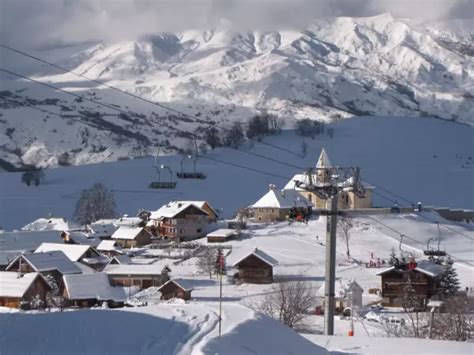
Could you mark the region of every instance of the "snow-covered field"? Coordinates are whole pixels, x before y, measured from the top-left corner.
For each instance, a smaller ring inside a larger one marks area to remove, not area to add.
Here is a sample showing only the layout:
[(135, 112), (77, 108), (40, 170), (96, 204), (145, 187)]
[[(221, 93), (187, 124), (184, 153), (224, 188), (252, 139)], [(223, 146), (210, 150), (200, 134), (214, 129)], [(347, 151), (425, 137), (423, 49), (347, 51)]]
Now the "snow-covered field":
[[(0, 173), (0, 226), (7, 230), (18, 229), (40, 217), (59, 216), (70, 219), (81, 190), (90, 187), (96, 182), (101, 182), (114, 191), (120, 214), (136, 215), (139, 208), (154, 210), (171, 200), (184, 199), (206, 200), (221, 211), (221, 217), (231, 217), (237, 209), (255, 202), (267, 191), (270, 182), (281, 188), (297, 173), (309, 166), (314, 166), (322, 147), (326, 148), (333, 164), (344, 166), (360, 166), (363, 179), (386, 189), (413, 202), (421, 201), (426, 205), (444, 206), (454, 208), (474, 208), (473, 188), (474, 174), (474, 127), (435, 119), (413, 118), (365, 117), (348, 120), (334, 124), (335, 133), (332, 139), (325, 135), (317, 136), (314, 140), (297, 136), (291, 131), (284, 131), (282, 135), (269, 138), (265, 141), (296, 153), (300, 152), (301, 143), (305, 141), (308, 146), (308, 155), (304, 158), (256, 143), (253, 148), (245, 145), (238, 151), (227, 149), (218, 149), (209, 153), (210, 158), (255, 169), (281, 176), (277, 177), (246, 170), (203, 158), (198, 160), (197, 169), (207, 174), (207, 179), (201, 181), (191, 180), (180, 180), (175, 190), (153, 190), (148, 188), (149, 183), (157, 179), (153, 157), (128, 161), (51, 169), (47, 170), (44, 183), (37, 187), (28, 187), (20, 181), (20, 173)], [(175, 172), (180, 170), (181, 156), (169, 156), (161, 158), (159, 163), (168, 164)], [(294, 167), (263, 159), (246, 153), (247, 150), (290, 164)], [(374, 199), (375, 205), (390, 206), (394, 203), (375, 194)], [(409, 205), (406, 201), (388, 194), (379, 188), (374, 191), (399, 202), (401, 206)], [(187, 158), (184, 162), (184, 169), (192, 169), (191, 163)], [(169, 179), (167, 171), (162, 171), (163, 180)]]

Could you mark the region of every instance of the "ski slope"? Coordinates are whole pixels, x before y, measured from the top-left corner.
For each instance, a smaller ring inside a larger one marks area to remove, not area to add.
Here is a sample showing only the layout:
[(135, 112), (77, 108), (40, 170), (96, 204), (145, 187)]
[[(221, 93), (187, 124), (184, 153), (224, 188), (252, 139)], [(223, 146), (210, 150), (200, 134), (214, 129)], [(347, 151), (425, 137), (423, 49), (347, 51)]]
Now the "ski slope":
[[(303, 140), (308, 146), (306, 158), (257, 143), (252, 147), (245, 143), (238, 151), (225, 148), (220, 148), (210, 152), (207, 157), (281, 176), (266, 175), (204, 158), (198, 159), (197, 170), (207, 174), (206, 180), (180, 180), (175, 190), (153, 190), (148, 188), (149, 183), (157, 179), (153, 158), (148, 158), (107, 163), (50, 169), (46, 171), (45, 181), (38, 187), (29, 187), (21, 183), (21, 173), (0, 172), (0, 226), (7, 230), (18, 229), (39, 218), (51, 215), (71, 219), (76, 202), (82, 190), (91, 186), (96, 182), (102, 182), (115, 193), (118, 214), (136, 215), (139, 208), (155, 210), (171, 200), (207, 200), (220, 211), (222, 217), (231, 217), (237, 209), (254, 203), (268, 191), (268, 186), (271, 182), (281, 188), (297, 173), (309, 166), (314, 166), (322, 147), (326, 148), (333, 164), (344, 166), (360, 166), (362, 178), (369, 183), (378, 185), (410, 201), (441, 207), (474, 209), (474, 145), (474, 127), (441, 120), (422, 118), (366, 117), (342, 121), (331, 125), (336, 131), (332, 139), (325, 135), (319, 135), (314, 140), (297, 136), (293, 131), (284, 131), (281, 136), (266, 138), (264, 141), (299, 154)], [(386, 195), (391, 201), (374, 194), (374, 205), (379, 206), (392, 206), (395, 200), (402, 206), (410, 205), (408, 201), (389, 195), (379, 188), (374, 192)], [(181, 156), (168, 156), (160, 158), (159, 163), (169, 165), (175, 173), (180, 170)], [(269, 157), (294, 166), (289, 166), (248, 154), (247, 151)], [(191, 160), (184, 159), (183, 170), (192, 170)], [(162, 170), (162, 180), (169, 180), (168, 172)]]

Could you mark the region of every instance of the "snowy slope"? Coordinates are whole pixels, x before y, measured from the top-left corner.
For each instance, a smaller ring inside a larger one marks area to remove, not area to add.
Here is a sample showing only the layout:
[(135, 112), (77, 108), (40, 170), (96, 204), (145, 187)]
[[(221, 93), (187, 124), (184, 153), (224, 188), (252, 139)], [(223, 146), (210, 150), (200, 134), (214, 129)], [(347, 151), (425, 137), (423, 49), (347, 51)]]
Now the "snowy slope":
[[(468, 22), (420, 24), (383, 14), (375, 17), (322, 19), (301, 31), (247, 32), (234, 32), (225, 27), (202, 31), (149, 35), (135, 41), (122, 41), (40, 51), (38, 56), (47, 58), (78, 73), (100, 80), (130, 92), (197, 116), (201, 119), (226, 125), (235, 120), (246, 120), (256, 113), (265, 111), (283, 118), (290, 127), (295, 119), (307, 117), (325, 121), (359, 115), (428, 116), (473, 123), (474, 101), (472, 94), (474, 88), (473, 29)], [(53, 157), (47, 164), (56, 164), (55, 158), (67, 150), (73, 164), (112, 160), (127, 156), (140, 156), (153, 151), (153, 146), (181, 147), (187, 143), (175, 130), (194, 131), (198, 126), (207, 127), (204, 123), (194, 124), (156, 106), (136, 100), (70, 74), (64, 74), (30, 60), (28, 71), (38, 79), (81, 94), (89, 87), (88, 97), (116, 105), (129, 114), (128, 120), (118, 117), (119, 112), (87, 102), (77, 103), (73, 98), (24, 81), (11, 81), (11, 76), (2, 73), (2, 87), (11, 91), (16, 104), (1, 102), (2, 115), (0, 123), (5, 160), (18, 166)], [(53, 116), (24, 107), (26, 98), (41, 99), (60, 98), (59, 103), (33, 102), (33, 106), (72, 116), (64, 118)], [(77, 116), (79, 111), (100, 112), (100, 121)], [(2, 49), (2, 55), (21, 62), (26, 60)], [(129, 111), (133, 111), (143, 116), (135, 116)]]
[[(441, 120), (376, 117), (346, 120), (333, 125), (335, 133), (332, 139), (325, 135), (318, 136), (313, 140), (295, 136), (293, 132), (284, 132), (282, 136), (273, 137), (266, 141), (298, 153), (303, 139), (308, 145), (308, 155), (303, 158), (256, 143), (251, 151), (303, 168), (315, 165), (322, 147), (325, 147), (333, 164), (344, 166), (360, 166), (362, 176), (367, 182), (381, 186), (411, 201), (443, 207), (474, 209), (474, 204), (472, 184), (474, 177), (473, 149), (474, 131), (471, 127)], [(44, 182), (38, 187), (29, 187), (21, 183), (20, 173), (0, 173), (0, 225), (7, 230), (18, 229), (39, 218), (53, 216), (70, 219), (81, 190), (101, 181), (114, 192), (117, 203), (117, 213), (135, 216), (140, 207), (154, 211), (171, 200), (207, 200), (216, 208), (220, 210), (223, 217), (231, 217), (237, 209), (254, 203), (267, 192), (269, 184), (276, 184), (279, 190), (300, 170), (292, 167), (246, 154), (247, 146), (242, 146), (243, 152), (226, 149), (218, 149), (210, 153), (209, 157), (279, 175), (287, 179), (264, 175), (202, 158), (197, 161), (197, 170), (205, 173), (208, 177), (204, 180), (179, 180), (176, 190), (153, 190), (148, 188), (149, 183), (157, 179), (156, 171), (153, 167), (154, 159), (150, 158), (74, 167), (63, 167), (47, 170)], [(161, 159), (159, 163), (168, 164), (176, 173), (180, 168), (181, 156), (168, 156)], [(390, 206), (394, 203), (374, 194), (374, 205), (379, 206)], [(409, 203), (394, 196), (387, 196), (404, 207)], [(184, 169), (192, 169), (191, 161), (184, 161)], [(169, 179), (168, 172), (162, 171), (163, 179)], [(388, 195), (382, 190), (376, 188), (375, 192)]]
[[(2, 354), (23, 354), (27, 353), (42, 354), (130, 354), (134, 353), (147, 354), (175, 354), (190, 355), (223, 353), (230, 354), (337, 354), (339, 352), (329, 352), (322, 347), (314, 344), (279, 323), (241, 306), (224, 305), (224, 315), (228, 320), (232, 314), (232, 323), (228, 322), (224, 328), (222, 339), (217, 337), (217, 317), (216, 310), (206, 305), (190, 305), (177, 303), (127, 310), (102, 310), (61, 312), (46, 314), (26, 314), (16, 313), (2, 314), (0, 321), (2, 332), (0, 343)], [(24, 341), (24, 334), (28, 334), (28, 341)]]

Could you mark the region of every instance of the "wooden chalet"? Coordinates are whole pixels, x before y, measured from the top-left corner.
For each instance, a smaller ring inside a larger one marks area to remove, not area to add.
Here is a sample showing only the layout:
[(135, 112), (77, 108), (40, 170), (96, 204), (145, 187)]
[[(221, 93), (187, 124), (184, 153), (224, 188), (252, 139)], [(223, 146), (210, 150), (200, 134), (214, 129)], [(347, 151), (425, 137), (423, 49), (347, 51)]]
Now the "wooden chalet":
[(205, 211), (208, 215), (207, 217), (209, 222), (216, 222), (219, 216), (217, 210), (212, 207), (209, 202), (205, 201), (180, 201), (181, 203), (186, 204), (192, 204), (201, 209)]
[(256, 248), (253, 252), (249, 253), (233, 264), (238, 270), (238, 272), (235, 276), (239, 283), (264, 284), (273, 283), (273, 267), (279, 263), (270, 256), (262, 251)]
[(168, 266), (160, 264), (150, 264), (146, 265), (138, 264), (130, 264), (128, 265), (118, 264), (107, 265), (104, 271), (108, 276), (110, 281), (113, 286), (136, 286), (142, 289), (152, 287), (157, 287), (162, 285), (169, 280), (168, 273), (171, 271)]
[(173, 201), (161, 207), (159, 210), (152, 213), (150, 225), (158, 230), (159, 235), (167, 239), (176, 240), (190, 240), (203, 237), (206, 233), (205, 229), (209, 223), (209, 214), (204, 210), (189, 202)]
[(443, 266), (426, 260), (418, 263), (403, 264), (392, 266), (376, 274), (381, 277), (382, 302), (383, 306), (402, 307), (404, 302), (404, 297), (406, 293), (406, 287), (410, 286), (414, 289), (416, 298), (420, 307), (425, 308), (430, 298), (438, 293), (439, 289), (439, 276), (444, 270)]
[(5, 307), (21, 309), (30, 309), (30, 302), (37, 297), (45, 304), (46, 300), (46, 295), (51, 291), (51, 287), (41, 274), (37, 273), (28, 273), (21, 275), (17, 272), (12, 272), (4, 271), (0, 273), (0, 306)]
[(189, 280), (177, 279), (172, 279), (164, 283), (158, 290), (162, 293), (161, 300), (168, 300), (174, 298), (179, 298), (185, 300), (191, 300), (191, 293), (193, 289), (191, 284)]
[(102, 272), (98, 272), (90, 274), (70, 275), (63, 276), (64, 284), (63, 296), (67, 300), (66, 304), (71, 307), (94, 307), (92, 306), (107, 304), (108, 307), (114, 308), (123, 306), (126, 299), (126, 294), (123, 287), (115, 287), (111, 286), (108, 276)]
[(63, 275), (76, 274), (81, 274), (82, 270), (61, 251), (49, 251), (51, 252), (21, 254), (18, 256), (7, 266), (6, 271), (18, 272), (23, 274), (28, 273), (40, 273), (43, 277), (51, 276), (56, 281), (58, 285), (61, 285)]
[(111, 239), (116, 241), (121, 247), (125, 248), (129, 248), (142, 246), (152, 244), (151, 235), (145, 228), (141, 227), (121, 226), (111, 237)]

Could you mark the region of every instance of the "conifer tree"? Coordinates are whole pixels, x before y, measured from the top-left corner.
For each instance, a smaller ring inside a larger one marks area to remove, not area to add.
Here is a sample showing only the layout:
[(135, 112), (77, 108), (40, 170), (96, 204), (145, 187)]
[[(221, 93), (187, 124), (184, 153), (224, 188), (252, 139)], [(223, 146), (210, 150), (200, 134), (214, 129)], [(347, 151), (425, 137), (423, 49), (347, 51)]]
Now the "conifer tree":
[(396, 263), (397, 259), (395, 251), (395, 250), (392, 246), (391, 252), (389, 258), (388, 264), (391, 266), (394, 266)]
[(442, 294), (449, 296), (455, 295), (459, 289), (459, 280), (456, 271), (453, 266), (453, 262), (449, 257), (444, 266), (444, 270), (440, 278), (440, 286)]

